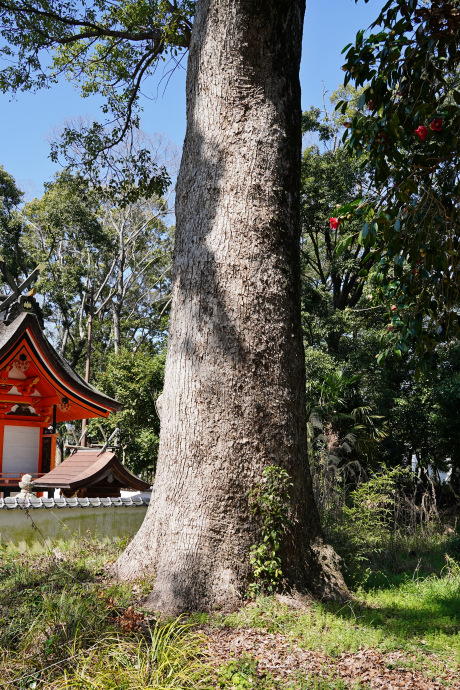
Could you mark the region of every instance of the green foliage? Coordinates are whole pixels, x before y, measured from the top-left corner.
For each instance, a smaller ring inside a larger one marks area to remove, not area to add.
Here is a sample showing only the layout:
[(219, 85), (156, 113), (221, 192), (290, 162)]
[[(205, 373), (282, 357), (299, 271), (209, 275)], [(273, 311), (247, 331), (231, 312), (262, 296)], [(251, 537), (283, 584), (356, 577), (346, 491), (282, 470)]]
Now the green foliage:
[(253, 660), (249, 657), (245, 657), (236, 659), (230, 659), (225, 666), (219, 668), (218, 675), (218, 679), (219, 687), (224, 688), (229, 688), (242, 689), (253, 688), (256, 681), (257, 662)]
[[(427, 371), (435, 361), (433, 357), (437, 346), (460, 333), (458, 278), (459, 234), (457, 206), (460, 192), (458, 173), (460, 117), (460, 55), (458, 49), (458, 35), (460, 28), (460, 7), (457, 0), (435, 0), (427, 5), (414, 0), (389, 0), (368, 33), (358, 32), (355, 44), (346, 46), (345, 85), (351, 80), (364, 89), (344, 138), (350, 151), (365, 158), (366, 165), (372, 172), (376, 191), (367, 195), (353, 213), (353, 217), (361, 221), (360, 243), (372, 254), (374, 263), (378, 266), (376, 291), (381, 301), (396, 308), (388, 313), (387, 332), (382, 332), (382, 358), (392, 352), (398, 358), (409, 351), (420, 372)], [(336, 214), (344, 220), (349, 208), (342, 208)], [(343, 111), (349, 106), (342, 99), (336, 107)]]
[(357, 305), (363, 293), (363, 284), (361, 273), (372, 268), (373, 262), (369, 250), (360, 247), (355, 237), (339, 256), (336, 250), (345, 238), (341, 225), (335, 228), (330, 227), (329, 218), (335, 217), (337, 206), (353, 203), (362, 196), (369, 185), (366, 171), (361, 168), (357, 159), (350, 157), (339, 143), (340, 126), (333, 122), (327, 112), (322, 118), (318, 109), (312, 108), (303, 115), (304, 134), (319, 131), (320, 142), (325, 139), (324, 146), (312, 145), (306, 147), (303, 154), (301, 184), (302, 236), (303, 306), (306, 313), (304, 320), (306, 337), (313, 342), (315, 335), (315, 318), (318, 313), (322, 316), (320, 329), (330, 351), (337, 351), (341, 335), (346, 329), (347, 311)]
[[(327, 538), (342, 558), (342, 569), (347, 580), (352, 587), (381, 582), (380, 573), (383, 569), (397, 574), (417, 565), (417, 554), (424, 553), (424, 564), (420, 561), (417, 567), (430, 574), (435, 566), (439, 571), (443, 564), (443, 554), (451, 552), (450, 540), (442, 537), (442, 526), (433, 485), (427, 474), (420, 477), (414, 476), (409, 468), (403, 469), (397, 467), (391, 470), (384, 467), (351, 490), (344, 484), (334, 487), (339, 499), (324, 506), (320, 505), (323, 525)], [(443, 542), (444, 553), (439, 555), (439, 546)]]
[[(382, 343), (386, 346), (393, 333), (386, 328), (400, 317), (399, 304), (381, 300), (381, 284), (377, 276), (379, 269), (374, 250), (358, 241), (363, 224), (358, 209), (363, 199), (376, 194), (368, 153), (347, 155), (337, 138), (358, 111), (357, 102), (361, 95), (347, 85), (333, 94), (333, 100), (344, 100), (345, 114), (337, 116), (311, 109), (304, 116), (304, 127), (309, 144), (305, 150), (302, 165), (302, 318), (306, 348), (307, 400), (308, 405), (310, 454), (317, 499), (320, 504), (329, 505), (342, 502), (342, 484), (373, 470), (381, 460), (391, 467), (408, 465), (415, 453), (421, 467), (446, 470), (446, 458), (452, 458), (454, 484), (457, 494), (460, 482), (456, 413), (458, 393), (456, 343), (437, 348), (437, 373), (414, 382), (414, 367), (409, 358), (396, 356), (387, 359), (383, 356)], [(340, 381), (355, 380), (344, 397), (343, 390), (335, 404), (325, 403), (325, 386), (330, 395)], [(313, 146), (307, 137), (320, 135), (320, 125), (330, 132), (330, 139)], [(362, 427), (357, 434), (351, 417), (353, 410), (364, 413), (355, 425)], [(327, 219), (342, 216), (337, 228), (331, 228)], [(348, 480), (340, 469), (348, 465)], [(386, 438), (379, 434), (386, 429)]]
[[(382, 457), (388, 466), (409, 465), (412, 457), (416, 456), (419, 468), (427, 469), (429, 464), (434, 472), (448, 470), (446, 462), (450, 457), (453, 470), (453, 478), (456, 492), (458, 492), (458, 480), (459, 456), (457, 451), (459, 430), (456, 421), (458, 410), (459, 382), (457, 373), (459, 364), (459, 350), (458, 343), (453, 342), (440, 350), (437, 371), (416, 381), (413, 369), (407, 360), (387, 361), (377, 366), (366, 364), (366, 385), (373, 389), (373, 398), (376, 410), (386, 418), (389, 435), (381, 444)], [(374, 342), (375, 353), (379, 343)]]
[[(331, 425), (331, 429), (337, 436), (337, 440), (348, 438), (348, 442), (364, 455), (370, 456), (377, 451), (377, 443), (387, 435), (382, 416), (373, 414), (370, 405), (356, 405), (360, 398), (360, 385), (362, 385), (363, 378), (361, 374), (348, 375), (341, 371), (332, 371), (324, 376), (317, 405), (311, 407), (311, 415), (315, 415), (316, 419), (320, 418)], [(351, 448), (343, 448), (344, 453), (351, 453)], [(330, 441), (328, 446), (332, 449), (333, 445)]]
[(85, 355), (92, 293), (93, 297), (93, 343), (92, 360), (96, 367), (101, 367), (107, 350), (118, 349), (123, 345), (135, 349), (145, 344), (158, 343), (163, 340), (169, 317), (169, 294), (173, 228), (167, 228), (164, 222), (167, 206), (163, 199), (141, 200), (121, 208), (109, 200), (80, 175), (72, 175), (67, 172), (58, 174), (53, 182), (46, 184), (44, 196), (19, 207), (22, 196), (11, 176), (0, 170), (0, 251), (17, 283), (39, 264), (46, 265), (37, 284), (46, 321), (51, 323), (48, 335), (61, 354), (65, 356), (73, 367), (79, 367)]
[[(34, 91), (40, 88), (49, 88), (63, 76), (79, 88), (83, 97), (98, 93), (103, 99), (102, 112), (106, 121), (65, 127), (61, 141), (53, 145), (52, 156), (56, 161), (62, 153), (68, 166), (77, 166), (84, 176), (89, 176), (94, 183), (107, 187), (122, 202), (131, 203), (138, 199), (162, 194), (170, 182), (165, 167), (159, 167), (147, 148), (121, 156), (115, 149), (120, 142), (131, 137), (139, 125), (139, 97), (144, 83), (166, 59), (175, 59), (188, 48), (195, 4), (194, 0), (179, 0), (173, 3), (163, 0), (109, 3), (99, 0), (83, 4), (75, 1), (41, 0), (26, 7), (20, 2), (0, 2), (0, 32), (5, 42), (0, 51), (6, 65), (0, 72), (0, 88), (2, 92)], [(121, 171), (122, 176), (113, 176), (113, 170)]]
[(99, 214), (99, 198), (82, 177), (62, 173), (57, 175), (54, 182), (46, 184), (43, 197), (29, 202), (23, 210), (23, 225), (19, 243), (22, 251), (28, 258), (28, 268), (42, 262), (46, 266), (37, 285), (37, 289), (43, 297), (44, 317), (54, 322), (54, 337), (60, 346), (65, 337), (66, 345), (64, 352), (74, 367), (83, 355), (86, 331), (84, 327), (89, 310), (88, 298), (89, 284), (94, 277), (94, 267), (97, 255), (108, 251), (108, 238)]
[(460, 534), (458, 526), (456, 532), (450, 536), (447, 546), (447, 550), (448, 554), (455, 562), (460, 563)]
[[(161, 690), (167, 688), (251, 687), (269, 690), (282, 686), (294, 690), (329, 690), (352, 687), (350, 677), (340, 678), (336, 668), (340, 660), (357, 652), (361, 661), (367, 652), (382, 654), (380, 667), (384, 672), (395, 666), (412, 671), (423, 671), (428, 679), (436, 677), (440, 683), (447, 669), (453, 679), (458, 675), (460, 569), (457, 563), (444, 555), (449, 548), (450, 537), (430, 535), (421, 540), (413, 557), (405, 551), (404, 570), (393, 571), (391, 559), (382, 560), (379, 586), (359, 589), (347, 604), (309, 602), (297, 608), (280, 603), (277, 597), (261, 597), (231, 614), (201, 614), (198, 629), (181, 620), (157, 621), (139, 606), (139, 598), (152, 586), (149, 580), (129, 584), (109, 583), (101, 576), (102, 568), (116, 558), (125, 545), (120, 543), (100, 543), (86, 539), (70, 543), (59, 543), (52, 555), (0, 548), (0, 647), (0, 676), (4, 686), (24, 689), (38, 687), (74, 690), (137, 688)], [(266, 643), (269, 663), (274, 663), (273, 676), (263, 671), (263, 660), (250, 655), (230, 656), (221, 664), (222, 647), (229, 627), (240, 629), (243, 644), (247, 627)], [(277, 659), (291, 658), (299, 647), (322, 663), (321, 674), (311, 673), (301, 667), (281, 680), (276, 668)], [(210, 669), (207, 638), (217, 627), (219, 638), (219, 666)], [(131, 623), (137, 620), (142, 624), (141, 629)]]
[(87, 328), (92, 290), (94, 310), (93, 329), (97, 346), (93, 348), (93, 361), (101, 357), (104, 349), (119, 348), (123, 343), (132, 348), (136, 340), (147, 342), (161, 338), (168, 316), (166, 309), (169, 297), (169, 270), (171, 258), (171, 232), (161, 220), (167, 210), (164, 200), (138, 201), (121, 209), (106, 199), (84, 179), (64, 172), (47, 185), (44, 196), (25, 205), (20, 247), (31, 263), (47, 263), (37, 287), (43, 297), (45, 318), (53, 322), (50, 335), (73, 366), (77, 366), (86, 352)]
[[(368, 589), (358, 589), (349, 603), (329, 604), (312, 602), (302, 611), (279, 603), (275, 597), (260, 598), (252, 605), (224, 618), (222, 623), (237, 628), (249, 628), (283, 635), (287, 641), (307, 650), (314, 650), (327, 655), (329, 668), (333, 666), (335, 659), (346, 653), (363, 653), (363, 650), (377, 650), (384, 654), (399, 653), (415, 669), (424, 670), (429, 677), (439, 676), (448, 665), (456, 674), (460, 657), (459, 621), (460, 583), (458, 564), (447, 565), (445, 560), (446, 540), (439, 539), (434, 546), (431, 538), (424, 541), (416, 557), (406, 560), (406, 569), (395, 577), (388, 563), (382, 560), (380, 586)], [(417, 570), (417, 562), (425, 560), (426, 549), (430, 552), (426, 571)], [(432, 550), (436, 551), (438, 562), (434, 568)], [(314, 687), (312, 680), (306, 688)]]
[(340, 370), (323, 371), (322, 380), (319, 386), (312, 387), (311, 382), (307, 383), (308, 415), (307, 431), (309, 460), (316, 503), (323, 514), (328, 515), (337, 510), (341, 511), (349, 491), (361, 481), (365, 480), (372, 468), (377, 467), (381, 459), (382, 441), (389, 435), (386, 422), (382, 415), (376, 415), (371, 405), (361, 405), (361, 389), (364, 377), (360, 374), (350, 375)]
[(261, 590), (269, 592), (275, 591), (279, 586), (282, 580), (281, 557), (280, 553), (283, 537), (290, 524), (290, 489), (293, 485), (290, 477), (286, 470), (276, 466), (268, 466), (263, 472), (263, 480), (249, 495), (251, 511), (260, 518), (261, 541), (250, 548), (250, 559), (255, 580), (249, 589), (253, 594)]
[(329, 528), (335, 532), (334, 541), (342, 546), (341, 551), (346, 567), (347, 575), (353, 579), (362, 575), (363, 566), (367, 565), (371, 557), (387, 548), (394, 528), (395, 504), (398, 485), (407, 474), (406, 471), (397, 468), (392, 470), (385, 469), (359, 485), (349, 496), (349, 505), (345, 505), (339, 522), (334, 521), (334, 526), (329, 524)]
[[(361, 347), (363, 332), (374, 328), (375, 314), (364, 307), (364, 283), (361, 274), (372, 269), (369, 251), (362, 248), (354, 239), (338, 256), (337, 247), (345, 241), (341, 225), (332, 228), (328, 219), (335, 216), (337, 205), (354, 203), (369, 186), (366, 171), (361, 168), (357, 159), (347, 155), (338, 140), (342, 125), (326, 112), (322, 118), (318, 109), (312, 108), (304, 114), (304, 133), (318, 132), (322, 147), (315, 145), (305, 148), (302, 163), (302, 313), (306, 341), (307, 403), (310, 420), (309, 431), (310, 458), (318, 450), (316, 461), (326, 463), (333, 475), (339, 463), (347, 462), (351, 471), (353, 464), (359, 475), (360, 469), (356, 464), (357, 456), (362, 455), (363, 467), (368, 465), (368, 456), (375, 454), (379, 437), (377, 416), (371, 395), (361, 392), (366, 389), (361, 362), (358, 371), (351, 359)], [(357, 100), (358, 95), (349, 88), (341, 90), (353, 101)]]
[(19, 211), (23, 196), (23, 192), (18, 187), (13, 177), (4, 170), (3, 166), (0, 165), (0, 237), (1, 249), (0, 253), (3, 257), (7, 264), (11, 273), (16, 277), (24, 267), (26, 261), (26, 257), (20, 245), (20, 240), (22, 229), (22, 224)]
[(128, 689), (134, 687), (156, 690), (167, 688), (193, 689), (208, 687), (209, 671), (199, 659), (200, 651), (200, 637), (190, 632), (189, 627), (177, 620), (165, 623), (156, 622), (149, 632), (150, 640), (146, 640), (139, 636), (135, 639), (121, 639), (115, 636), (102, 639), (96, 649), (91, 649), (86, 657), (70, 672), (66, 674), (60, 687), (72, 690), (77, 687), (88, 689), (96, 687), (106, 690)]
[(183, 620), (157, 621), (139, 610), (138, 597), (151, 582), (147, 581), (129, 585), (109, 583), (100, 577), (103, 567), (117, 557), (127, 544), (110, 542), (101, 544), (93, 540), (85, 539), (77, 542), (61, 543), (46, 555), (0, 550), (0, 598), (2, 602), (0, 613), (0, 676), (6, 687), (23, 689), (41, 687), (73, 690), (91, 688), (117, 689), (140, 688), (192, 688), (209, 687), (209, 670), (199, 659), (201, 639)]
[[(83, 177), (63, 172), (47, 185), (44, 196), (18, 208), (22, 196), (12, 177), (0, 168), (0, 254), (10, 260), (15, 279), (19, 282), (30, 269), (43, 262), (45, 266), (37, 286), (43, 305), (44, 316), (51, 325), (49, 336), (64, 357), (82, 373), (86, 353), (91, 294), (93, 298), (91, 373), (94, 384), (123, 403), (123, 411), (101, 423), (109, 436), (117, 425), (120, 429), (123, 457), (129, 468), (150, 480), (155, 468), (158, 449), (159, 422), (153, 402), (162, 390), (164, 358), (160, 353), (168, 319), (172, 232), (161, 220), (167, 208), (164, 200), (138, 201), (121, 209), (100, 195)], [(94, 420), (88, 428), (93, 440), (101, 441), (98, 423)], [(17, 223), (17, 235), (12, 232), (12, 222)]]
[(152, 480), (155, 471), (159, 440), (160, 422), (155, 407), (155, 402), (162, 390), (163, 384), (165, 355), (142, 351), (133, 353), (123, 347), (119, 354), (112, 353), (107, 356), (105, 369), (97, 374), (96, 386), (105, 393), (121, 402), (123, 407), (119, 412), (111, 414), (107, 420), (91, 420), (88, 425), (88, 434), (100, 439), (99, 424), (104, 428), (108, 437), (117, 426), (120, 431), (119, 441), (122, 449), (122, 459), (124, 464), (135, 473), (144, 477), (148, 480)]

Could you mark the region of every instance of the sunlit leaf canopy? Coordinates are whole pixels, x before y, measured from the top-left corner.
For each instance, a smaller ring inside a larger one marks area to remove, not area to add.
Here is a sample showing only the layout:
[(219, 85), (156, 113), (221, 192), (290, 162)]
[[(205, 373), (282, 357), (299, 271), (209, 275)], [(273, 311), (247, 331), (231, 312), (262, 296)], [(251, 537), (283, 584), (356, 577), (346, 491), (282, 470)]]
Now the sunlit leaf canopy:
[[(113, 150), (122, 140), (129, 140), (131, 134), (139, 125), (141, 108), (139, 101), (145, 81), (151, 77), (162, 63), (171, 61), (171, 70), (189, 46), (195, 2), (190, 0), (125, 0), (118, 2), (99, 0), (92, 2), (62, 2), (42, 0), (30, 2), (7, 2), (0, 0), (0, 32), (4, 41), (0, 49), (0, 90), (14, 95), (19, 91), (33, 91), (51, 86), (63, 77), (79, 87), (84, 98), (96, 93), (103, 98), (102, 121), (65, 127), (60, 140), (54, 143), (51, 156), (54, 160), (63, 159), (67, 165), (78, 166), (81, 172), (107, 187), (122, 200), (129, 202), (140, 196), (160, 195), (170, 182), (166, 170), (157, 166), (146, 148), (129, 154), (120, 163), (119, 150), (115, 156)], [(112, 175), (115, 169), (123, 175)], [(120, 177), (125, 179), (121, 186)]]
[[(399, 356), (415, 345), (423, 369), (429, 366), (436, 346), (459, 333), (459, 225), (460, 179), (459, 174), (460, 108), (460, 53), (458, 46), (460, 31), (460, 3), (456, 0), (389, 0), (368, 32), (358, 32), (354, 45), (345, 46), (345, 83), (352, 81), (359, 87), (364, 87), (357, 109), (348, 122), (344, 140), (352, 153), (362, 156), (373, 173), (377, 192), (348, 208), (339, 209), (337, 215), (345, 224), (345, 215), (351, 212), (362, 219), (360, 241), (376, 253), (378, 290), (388, 304), (396, 307), (390, 312), (384, 354), (392, 351)], [(346, 113), (348, 105), (342, 101), (337, 107)]]

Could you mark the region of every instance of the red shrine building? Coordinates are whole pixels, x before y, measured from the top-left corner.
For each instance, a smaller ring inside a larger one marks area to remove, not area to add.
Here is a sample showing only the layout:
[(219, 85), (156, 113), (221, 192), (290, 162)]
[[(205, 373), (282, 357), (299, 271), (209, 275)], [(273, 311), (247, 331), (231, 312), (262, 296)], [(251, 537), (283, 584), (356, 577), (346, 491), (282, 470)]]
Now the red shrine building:
[[(40, 478), (44, 478), (43, 488), (63, 487), (73, 489), (72, 476), (66, 478), (67, 484), (51, 481), (43, 475), (53, 474), (56, 463), (57, 423), (98, 417), (105, 418), (112, 412), (120, 409), (121, 405), (98, 390), (82, 379), (54, 349), (45, 337), (35, 313), (22, 312), (10, 323), (0, 321), (0, 497), (19, 490), (19, 483), (23, 474), (30, 474), (39, 486)], [(107, 475), (113, 484), (114, 493), (107, 495), (119, 495), (119, 488), (132, 488), (143, 490), (149, 486), (130, 473), (110, 454), (110, 460), (104, 452), (107, 468), (100, 470), (104, 464), (93, 448), (94, 471), (88, 466), (81, 482), (82, 470), (77, 459), (78, 453), (88, 455), (88, 450), (77, 451), (74, 456), (77, 462), (73, 462), (72, 455), (63, 463), (80, 478), (77, 488), (81, 491), (95, 479)]]

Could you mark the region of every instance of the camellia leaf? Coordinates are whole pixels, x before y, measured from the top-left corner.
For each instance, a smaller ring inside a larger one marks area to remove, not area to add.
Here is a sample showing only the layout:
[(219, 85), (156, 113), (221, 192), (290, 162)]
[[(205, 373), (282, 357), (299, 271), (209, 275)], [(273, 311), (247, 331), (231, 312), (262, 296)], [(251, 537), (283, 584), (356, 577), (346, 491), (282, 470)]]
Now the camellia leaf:
[[(460, 53), (458, 46), (460, 15), (455, 3), (440, 0), (436, 3), (422, 3), (418, 0), (388, 0), (367, 34), (359, 34), (354, 45), (346, 51), (346, 82), (353, 80), (357, 88), (369, 80), (358, 101), (356, 116), (351, 119), (346, 145), (351, 154), (357, 156), (363, 151), (374, 189), (365, 200), (368, 229), (360, 231), (359, 240), (367, 247), (374, 242), (384, 262), (376, 278), (381, 298), (404, 304), (402, 321), (407, 332), (408, 352), (420, 363), (419, 370), (424, 372), (434, 360), (433, 353), (438, 344), (460, 334), (460, 291), (457, 278), (460, 268), (457, 240), (460, 235), (460, 216), (453, 212), (454, 200), (459, 198), (458, 170), (460, 154)], [(372, 218), (371, 208), (375, 210), (379, 233)], [(407, 350), (400, 343), (396, 349), (403, 355)], [(449, 25), (449, 30), (440, 30), (442, 21)], [(444, 13), (439, 23), (438, 11)]]

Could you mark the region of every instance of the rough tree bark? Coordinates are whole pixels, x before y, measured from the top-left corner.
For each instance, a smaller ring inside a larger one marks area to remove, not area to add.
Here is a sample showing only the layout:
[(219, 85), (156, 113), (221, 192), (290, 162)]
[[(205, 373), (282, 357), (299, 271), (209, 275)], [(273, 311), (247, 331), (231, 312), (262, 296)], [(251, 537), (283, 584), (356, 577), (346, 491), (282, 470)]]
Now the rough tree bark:
[(160, 452), (152, 500), (144, 524), (114, 568), (120, 578), (133, 578), (149, 571), (157, 575), (148, 602), (152, 609), (170, 613), (238, 604), (250, 578), (249, 547), (259, 539), (259, 526), (249, 507), (249, 493), (261, 479), (264, 467), (274, 464), (284, 467), (293, 478), (292, 512), (296, 519), (284, 543), (283, 564), (286, 586), (321, 596), (336, 596), (346, 591), (333, 551), (324, 544), (311, 487), (307, 459), (304, 358), (300, 321), (299, 200), (301, 131), (299, 69), (305, 0), (198, 0), (187, 75), (187, 130), (177, 190), (172, 310), (163, 400)]

